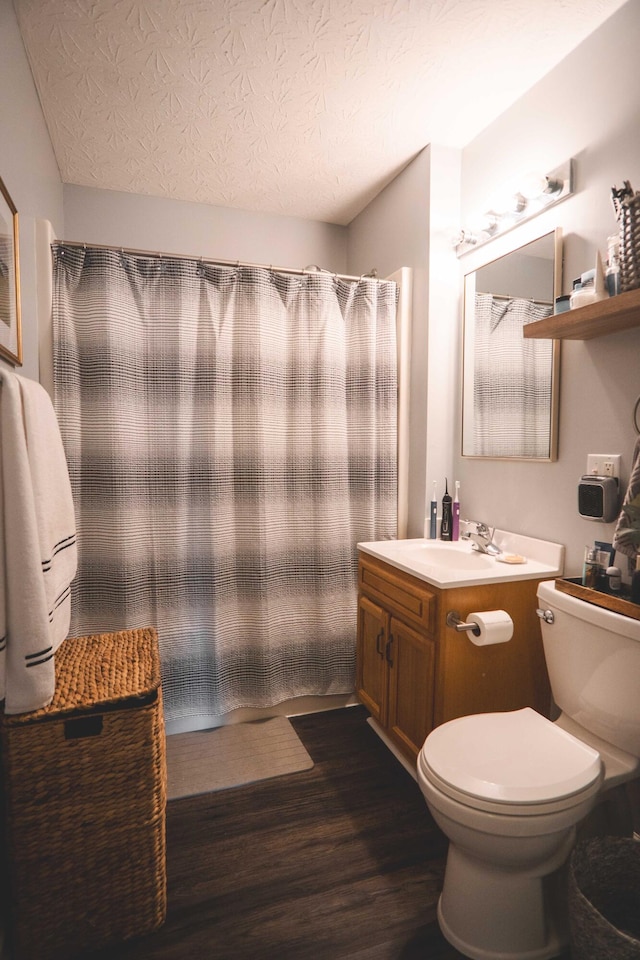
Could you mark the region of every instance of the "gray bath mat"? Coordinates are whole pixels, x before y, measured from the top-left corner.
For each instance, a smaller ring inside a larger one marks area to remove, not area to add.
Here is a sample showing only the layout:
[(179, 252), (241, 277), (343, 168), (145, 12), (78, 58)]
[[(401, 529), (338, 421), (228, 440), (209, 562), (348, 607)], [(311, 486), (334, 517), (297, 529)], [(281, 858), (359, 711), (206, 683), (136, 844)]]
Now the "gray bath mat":
[(168, 800), (229, 788), (313, 768), (312, 760), (286, 717), (277, 717), (261, 722), (235, 724), (208, 730), (171, 735), (167, 737)]

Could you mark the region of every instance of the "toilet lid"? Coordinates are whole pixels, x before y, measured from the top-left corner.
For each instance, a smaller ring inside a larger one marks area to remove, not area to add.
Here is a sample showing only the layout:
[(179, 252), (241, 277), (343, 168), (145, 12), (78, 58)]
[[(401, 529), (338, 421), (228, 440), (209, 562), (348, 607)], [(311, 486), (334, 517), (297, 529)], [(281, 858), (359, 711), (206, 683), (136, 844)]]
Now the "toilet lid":
[(452, 720), (434, 729), (427, 738), (423, 750), (426, 763), (442, 781), (473, 797), (507, 803), (533, 803), (555, 800), (584, 790), (600, 777), (601, 761), (597, 751), (578, 740), (528, 707), (517, 711), (474, 715)]

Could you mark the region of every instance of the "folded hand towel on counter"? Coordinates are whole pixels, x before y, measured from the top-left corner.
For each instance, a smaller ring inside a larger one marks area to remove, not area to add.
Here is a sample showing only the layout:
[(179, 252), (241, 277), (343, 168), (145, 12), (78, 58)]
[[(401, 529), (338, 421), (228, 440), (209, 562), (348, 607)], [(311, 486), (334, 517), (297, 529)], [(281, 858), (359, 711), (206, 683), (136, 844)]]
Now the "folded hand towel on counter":
[(76, 527), (68, 470), (57, 420), (49, 396), (39, 384), (7, 371), (0, 371), (1, 488), (3, 505), (0, 514), (0, 638), (0, 696), (5, 698), (5, 713), (12, 714), (35, 710), (50, 703), (55, 687), (54, 653), (67, 636), (70, 623), (70, 585), (77, 568)]
[(637, 556), (640, 551), (640, 436), (635, 445), (629, 482), (614, 534), (613, 541), (613, 546), (616, 551), (625, 555), (629, 558), (629, 573), (633, 572)]

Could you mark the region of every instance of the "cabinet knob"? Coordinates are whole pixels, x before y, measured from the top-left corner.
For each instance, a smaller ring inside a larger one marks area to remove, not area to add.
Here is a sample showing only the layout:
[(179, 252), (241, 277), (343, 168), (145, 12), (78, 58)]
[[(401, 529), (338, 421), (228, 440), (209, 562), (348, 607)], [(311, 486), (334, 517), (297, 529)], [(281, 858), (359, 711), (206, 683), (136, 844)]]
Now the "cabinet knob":
[(393, 661), (391, 655), (391, 650), (393, 642), (393, 635), (390, 634), (389, 638), (386, 645), (385, 654), (386, 659), (389, 665), (393, 667)]

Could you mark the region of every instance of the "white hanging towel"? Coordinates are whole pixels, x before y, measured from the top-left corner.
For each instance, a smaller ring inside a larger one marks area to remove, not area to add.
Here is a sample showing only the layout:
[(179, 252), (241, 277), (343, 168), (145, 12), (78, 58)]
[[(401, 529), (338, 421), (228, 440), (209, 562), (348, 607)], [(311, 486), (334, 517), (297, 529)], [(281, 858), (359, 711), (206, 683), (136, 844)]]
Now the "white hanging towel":
[(29, 712), (47, 705), (52, 699), (55, 688), (54, 653), (68, 633), (70, 624), (70, 585), (77, 568), (76, 526), (67, 464), (56, 416), (49, 396), (39, 384), (7, 371), (0, 371), (0, 492), (2, 496), (0, 518), (0, 698), (4, 697), (6, 714)]

